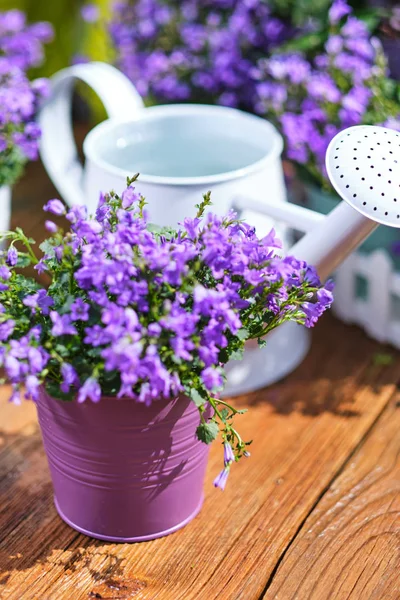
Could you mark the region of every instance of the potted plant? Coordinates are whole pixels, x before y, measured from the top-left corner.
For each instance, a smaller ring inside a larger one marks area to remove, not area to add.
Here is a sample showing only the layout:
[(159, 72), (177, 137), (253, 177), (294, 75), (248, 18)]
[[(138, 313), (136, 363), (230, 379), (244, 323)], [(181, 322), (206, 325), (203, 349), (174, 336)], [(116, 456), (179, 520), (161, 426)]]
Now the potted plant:
[[(325, 166), (325, 152), (330, 141), (339, 131), (353, 125), (364, 124), (379, 124), (400, 130), (400, 107), (398, 101), (399, 85), (387, 77), (387, 62), (378, 39), (371, 36), (365, 23), (354, 16), (351, 7), (343, 0), (335, 0), (328, 13), (329, 31), (323, 54), (318, 52), (314, 56), (298, 51), (287, 50), (258, 63), (260, 81), (257, 87), (257, 111), (273, 119), (278, 125), (286, 140), (286, 157), (296, 165), (298, 174), (306, 185), (308, 206), (325, 214), (331, 210), (339, 200), (327, 178)], [(361, 247), (362, 251), (369, 252), (377, 248), (386, 248), (390, 253), (392, 244), (398, 237), (397, 230), (381, 226)]]
[[(273, 231), (259, 240), (253, 229), (230, 213), (224, 219), (209, 212), (210, 194), (204, 196), (195, 219), (185, 219), (180, 230), (158, 228), (146, 222), (143, 198), (135, 194), (133, 177), (120, 198), (113, 192), (101, 198), (95, 217), (87, 217), (85, 207), (75, 206), (67, 212), (60, 200), (49, 200), (44, 209), (71, 221), (71, 230), (64, 234), (51, 220), (45, 223), (52, 236), (41, 245), (42, 257), (36, 257), (32, 243), (20, 229), (2, 235), (10, 244), (0, 267), (0, 362), (13, 389), (12, 402), (19, 403), (23, 394), (37, 403), (39, 419), (54, 485), (56, 506), (62, 518), (81, 532), (106, 540), (129, 541), (151, 539), (174, 531), (192, 519), (201, 507), (203, 479), (207, 460), (207, 445), (219, 436), (224, 454), (223, 468), (213, 484), (223, 490), (232, 464), (248, 454), (248, 444), (239, 435), (234, 420), (240, 412), (217, 396), (224, 383), (223, 367), (230, 358), (240, 359), (246, 340), (262, 338), (281, 323), (291, 320), (311, 327), (332, 301), (331, 283), (322, 287), (314, 269), (292, 257), (283, 258), (274, 253), (281, 246)], [(20, 273), (30, 264), (50, 278), (47, 289)]]
[(11, 187), (21, 174), (26, 161), (38, 159), (38, 140), (40, 136), (40, 130), (36, 122), (36, 116), (39, 103), (48, 93), (47, 80), (37, 79), (31, 83), (26, 73), (29, 68), (38, 66), (43, 61), (43, 44), (51, 40), (53, 31), (48, 23), (41, 22), (31, 25), (26, 24), (24, 13), (16, 9), (0, 13), (0, 230), (9, 229)]

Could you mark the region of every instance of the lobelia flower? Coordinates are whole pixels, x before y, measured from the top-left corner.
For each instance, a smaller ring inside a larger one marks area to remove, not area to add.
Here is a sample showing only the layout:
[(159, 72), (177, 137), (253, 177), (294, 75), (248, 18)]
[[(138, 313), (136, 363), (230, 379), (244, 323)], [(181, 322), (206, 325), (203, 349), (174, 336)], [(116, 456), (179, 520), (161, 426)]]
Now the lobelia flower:
[(208, 390), (213, 391), (222, 388), (223, 384), (223, 379), (220, 373), (216, 370), (210, 367), (208, 367), (202, 371), (201, 376), (203, 382), (205, 386)]
[(81, 9), (81, 13), (82, 19), (86, 22), (90, 23), (94, 23), (99, 19), (100, 13), (98, 6), (97, 5), (93, 3), (88, 3), (90, 4), (85, 4)]
[(258, 75), (257, 96), (255, 104), (256, 111), (275, 121), (285, 137), (287, 157), (307, 171), (308, 178), (328, 186), (325, 168), (325, 153), (331, 139), (341, 130), (347, 127), (360, 124), (389, 125), (397, 129), (400, 125), (400, 111), (393, 82), (387, 79), (387, 64), (381, 46), (369, 32), (366, 24), (352, 14), (352, 8), (343, 0), (334, 0), (329, 11), (329, 31), (323, 54), (308, 55), (304, 52), (285, 52), (278, 56), (260, 60), (258, 64)]
[[(224, 468), (215, 481), (216, 487), (225, 487), (231, 465), (249, 452), (233, 424), (234, 408), (213, 396), (223, 386), (223, 367), (230, 358), (241, 352), (247, 339), (260, 339), (283, 322), (290, 320), (312, 326), (333, 301), (331, 284), (321, 285), (314, 268), (292, 257), (281, 258), (274, 252), (282, 246), (273, 231), (259, 240), (254, 228), (238, 220), (232, 212), (223, 217), (207, 213), (210, 196), (205, 196), (194, 219), (185, 219), (180, 230), (149, 228), (143, 209), (145, 200), (133, 190), (133, 177), (121, 198), (113, 193), (102, 197), (94, 217), (89, 217), (82, 207), (72, 207), (66, 215), (71, 224), (70, 232), (55, 231), (45, 243), (46, 254), (34, 260), (32, 246), (20, 230), (6, 234), (12, 245), (26, 246), (27, 252), (20, 251), (21, 264), (35, 263), (38, 271), (46, 270), (51, 281), (47, 289), (15, 272), (15, 257), (8, 261), (8, 253), (0, 256), (0, 361), (12, 386), (12, 400), (19, 403), (24, 385), (28, 397), (36, 400), (41, 385), (48, 388), (48, 393), (62, 399), (97, 402), (106, 395), (146, 404), (185, 395), (191, 397), (201, 411), (197, 437), (208, 444), (221, 432), (224, 442)], [(46, 209), (60, 214), (66, 210), (58, 199), (46, 203)], [(204, 404), (210, 406), (210, 417), (205, 418)]]
[[(268, 55), (283, 42), (297, 34), (297, 29), (274, 14), (270, 5), (262, 0), (218, 2), (207, 2), (196, 0), (173, 1), (166, 3), (162, 0), (140, 0), (134, 3), (126, 0), (115, 4), (109, 31), (116, 50), (118, 67), (132, 80), (142, 96), (150, 96), (161, 102), (182, 101), (198, 101), (252, 109), (257, 80), (253, 73), (259, 57)], [(167, 27), (169, 35), (164, 35)]]
[(49, 212), (53, 214), (58, 216), (62, 216), (66, 214), (66, 209), (63, 203), (58, 199), (51, 199), (53, 200), (49, 200), (43, 208), (44, 211)]
[(98, 402), (101, 397), (101, 389), (99, 384), (96, 379), (91, 377), (86, 380), (80, 389), (78, 395), (78, 402), (83, 403), (86, 399), (90, 399), (94, 402)]
[(80, 297), (74, 302), (73, 302), (70, 309), (71, 311), (71, 320), (74, 321), (80, 320), (83, 321), (87, 321), (89, 317), (89, 310), (90, 308), (88, 304), (84, 302)]
[(30, 82), (26, 74), (27, 69), (39, 66), (43, 60), (43, 44), (50, 42), (53, 34), (50, 24), (46, 23), (38, 23), (27, 26), (24, 13), (18, 10), (11, 10), (4, 12), (0, 12), (0, 186), (12, 184), (18, 178), (27, 159), (34, 160), (38, 157), (38, 140), (40, 136), (40, 129), (35, 120), (40, 102), (49, 94), (48, 82), (44, 79), (40, 79)]
[(76, 335), (77, 333), (76, 327), (72, 325), (71, 321), (71, 317), (68, 315), (60, 315), (55, 311), (51, 311), (50, 316), (53, 326), (51, 330), (53, 336), (70, 335)]
[(50, 307), (52, 307), (54, 303), (53, 299), (50, 297), (44, 289), (40, 289), (34, 294), (27, 296), (23, 299), (23, 304), (31, 308), (34, 315), (37, 310), (40, 310), (44, 315), (48, 315), (50, 311)]
[(55, 233), (58, 231), (58, 227), (53, 221), (47, 220), (45, 222), (45, 227), (47, 231), (51, 233)]
[(233, 461), (234, 463), (235, 457), (232, 448), (231, 444), (225, 441), (224, 446), (224, 461), (225, 467), (228, 467)]
[(6, 259), (7, 264), (11, 266), (15, 266), (17, 264), (18, 260), (18, 251), (16, 250), (14, 246), (10, 246), (7, 253), (7, 261)]
[(60, 389), (64, 394), (68, 394), (72, 386), (77, 387), (79, 384), (79, 378), (73, 366), (67, 363), (63, 363), (61, 366), (62, 381), (60, 385)]
[(229, 467), (225, 467), (214, 480), (213, 483), (214, 487), (218, 487), (219, 488), (223, 491), (225, 489), (230, 470)]
[(15, 327), (15, 321), (11, 319), (5, 322), (1, 323), (0, 324), (0, 342), (5, 341), (9, 339), (13, 332)]

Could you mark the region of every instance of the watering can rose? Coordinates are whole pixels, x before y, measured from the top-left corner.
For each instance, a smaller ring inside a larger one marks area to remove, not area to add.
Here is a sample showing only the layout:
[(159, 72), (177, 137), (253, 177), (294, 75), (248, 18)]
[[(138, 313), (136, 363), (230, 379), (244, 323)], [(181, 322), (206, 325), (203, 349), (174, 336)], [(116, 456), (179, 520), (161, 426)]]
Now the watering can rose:
[[(179, 230), (159, 228), (148, 223), (144, 212), (145, 200), (134, 190), (132, 177), (121, 197), (112, 192), (101, 197), (95, 216), (88, 218), (85, 207), (75, 206), (67, 212), (59, 200), (48, 201), (44, 209), (57, 215), (65, 214), (72, 228), (66, 234), (50, 221), (46, 222), (51, 237), (41, 245), (42, 257), (37, 257), (33, 249), (34, 242), (19, 229), (2, 235), (11, 243), (0, 264), (0, 363), (13, 387), (12, 401), (19, 404), (22, 394), (36, 401), (43, 385), (50, 396), (64, 401), (97, 402), (104, 396), (129, 399), (147, 405), (160, 400), (189, 396), (198, 408), (201, 417), (196, 436), (208, 444), (220, 435), (224, 446), (224, 469), (214, 482), (223, 489), (232, 463), (249, 454), (247, 447), (234, 426), (234, 418), (239, 411), (217, 396), (224, 384), (223, 366), (231, 359), (240, 359), (246, 340), (257, 338), (262, 345), (266, 335), (280, 324), (290, 320), (311, 327), (332, 301), (332, 285), (322, 286), (314, 268), (292, 257), (282, 257), (277, 254), (281, 246), (273, 230), (260, 240), (253, 228), (236, 218), (233, 212), (221, 218), (209, 212), (210, 194), (205, 195), (195, 218), (185, 219)], [(51, 281), (48, 288), (21, 274), (21, 269), (33, 264), (38, 273), (45, 273)]]

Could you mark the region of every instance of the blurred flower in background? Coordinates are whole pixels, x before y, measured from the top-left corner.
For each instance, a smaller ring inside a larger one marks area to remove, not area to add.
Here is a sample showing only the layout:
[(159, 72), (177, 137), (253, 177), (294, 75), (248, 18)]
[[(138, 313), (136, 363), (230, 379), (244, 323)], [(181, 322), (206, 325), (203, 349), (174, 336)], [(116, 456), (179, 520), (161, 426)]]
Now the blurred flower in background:
[(259, 58), (267, 55), (281, 44), (297, 35), (297, 28), (276, 16), (268, 3), (260, 0), (189, 0), (165, 2), (161, 0), (139, 0), (133, 3), (124, 1), (115, 4), (109, 29), (117, 54), (117, 64), (135, 84), (141, 94), (158, 102), (183, 101), (196, 101), (235, 106), (252, 110), (256, 91), (252, 71)]
[(310, 58), (303, 52), (286, 52), (259, 61), (258, 65), (260, 82), (257, 86), (258, 98), (255, 107), (256, 112), (273, 119), (281, 130), (286, 140), (287, 157), (305, 169), (307, 175), (317, 182), (326, 184), (325, 153), (330, 140), (342, 129), (359, 124), (379, 124), (400, 130), (400, 107), (398, 102), (399, 86), (388, 78), (387, 62), (380, 41), (370, 33), (365, 23), (354, 16), (352, 9), (344, 0), (336, 0), (330, 8), (328, 36), (322, 52)]
[(39, 66), (44, 59), (43, 44), (50, 42), (53, 36), (53, 30), (49, 23), (41, 22), (31, 25), (27, 25), (24, 13), (18, 10), (13, 10), (0, 13), (0, 185), (12, 184), (20, 174), (25, 160), (35, 160), (38, 155), (38, 140), (40, 136), (40, 130), (35, 120), (39, 103), (49, 93), (46, 79), (37, 79), (30, 83), (26, 72), (29, 68)]

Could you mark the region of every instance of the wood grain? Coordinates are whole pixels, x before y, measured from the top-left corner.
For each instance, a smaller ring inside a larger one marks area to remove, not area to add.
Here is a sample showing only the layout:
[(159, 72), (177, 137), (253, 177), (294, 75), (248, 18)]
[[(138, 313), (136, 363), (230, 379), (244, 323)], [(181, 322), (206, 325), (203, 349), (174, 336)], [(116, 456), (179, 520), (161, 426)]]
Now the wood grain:
[(339, 600), (399, 600), (400, 594), (400, 395), (390, 405), (373, 430), (367, 441), (360, 448), (308, 518), (284, 559), (263, 600), (287, 600), (296, 599), (329, 600), (333, 598)]
[[(315, 332), (313, 349), (303, 366), (283, 383), (239, 400), (237, 404), (250, 409), (242, 418), (241, 428), (245, 437), (253, 437), (252, 457), (234, 469), (225, 494), (212, 488), (211, 481), (220, 467), (221, 449), (216, 445), (212, 451), (206, 487), (206, 501), (200, 516), (185, 529), (169, 537), (144, 544), (132, 545), (105, 544), (81, 536), (62, 523), (53, 509), (51, 488), (39, 434), (35, 427), (32, 406), (12, 407), (6, 403), (7, 389), (1, 389), (0, 423), (7, 423), (0, 459), (4, 474), (0, 482), (1, 504), (0, 523), (1, 597), (8, 600), (41, 599), (47, 600), (101, 598), (122, 598), (188, 600), (201, 598), (246, 599), (260, 598), (279, 559), (314, 506), (353, 451), (371, 428), (393, 395), (400, 361), (397, 355), (394, 364), (385, 368), (373, 367), (372, 362), (378, 347), (355, 328), (349, 329), (328, 317)], [(342, 352), (331, 352), (338, 346)]]
[[(270, 591), (282, 580), (281, 571), (274, 577), (277, 566), (283, 557), (282, 569), (296, 545), (297, 536), (336, 477), (358, 446), (366, 440), (395, 393), (400, 363), (400, 354), (393, 352), (393, 364), (386, 367), (374, 366), (374, 356), (383, 349), (355, 328), (347, 328), (328, 315), (315, 330), (312, 351), (302, 366), (281, 384), (237, 400), (236, 405), (250, 409), (241, 419), (241, 431), (246, 439), (253, 438), (252, 456), (233, 470), (226, 491), (222, 493), (212, 487), (212, 480), (221, 467), (221, 446), (215, 445), (212, 449), (206, 484), (206, 499), (202, 512), (189, 526), (169, 537), (151, 542), (133, 545), (108, 544), (89, 539), (73, 531), (60, 520), (53, 507), (51, 483), (32, 404), (15, 407), (7, 403), (9, 388), (0, 388), (0, 598), (7, 600), (84, 600), (96, 598), (163, 600), (251, 600), (261, 598), (271, 582)], [(15, 192), (13, 224), (25, 227), (39, 242), (44, 236), (42, 205), (56, 194), (40, 166), (31, 166), (28, 175)], [(393, 580), (393, 543), (388, 543), (386, 553), (382, 537), (376, 540), (382, 562), (374, 564), (381, 579)], [(391, 441), (396, 432), (393, 427), (386, 434)], [(323, 584), (324, 572), (315, 570), (316, 575)], [(348, 579), (359, 565), (349, 567)], [(298, 571), (293, 571), (293, 577), (299, 579)]]

